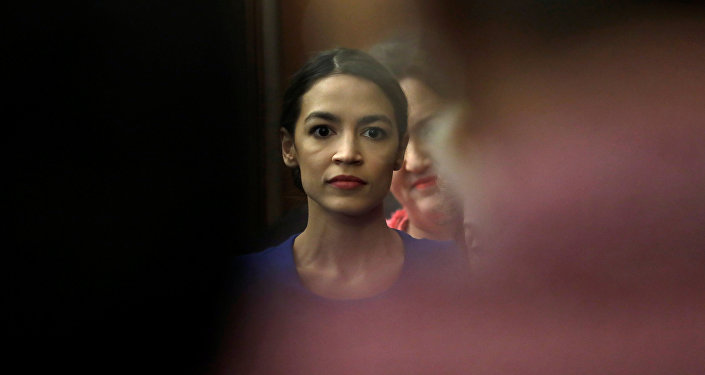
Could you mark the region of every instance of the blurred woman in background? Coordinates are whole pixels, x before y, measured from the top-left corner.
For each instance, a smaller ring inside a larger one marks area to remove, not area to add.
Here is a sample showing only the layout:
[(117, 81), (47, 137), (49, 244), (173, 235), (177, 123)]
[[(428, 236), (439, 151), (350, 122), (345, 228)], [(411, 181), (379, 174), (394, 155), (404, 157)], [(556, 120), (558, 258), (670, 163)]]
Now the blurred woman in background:
[[(394, 212), (386, 221), (390, 227), (404, 231), (417, 238), (426, 238), (438, 240), (454, 240), (461, 246), (473, 246), (473, 241), (468, 226), (463, 225), (462, 206), (449, 190), (444, 188), (428, 149), (428, 132), (432, 123), (446, 106), (449, 98), (453, 96), (453, 89), (448, 82), (450, 78), (432, 67), (433, 63), (423, 51), (416, 38), (408, 36), (388, 40), (375, 45), (370, 50), (370, 54), (389, 68), (399, 81), (409, 103), (409, 140), (402, 167), (394, 173), (391, 186), (391, 192), (402, 207)], [(466, 245), (465, 229), (467, 229), (468, 237)]]

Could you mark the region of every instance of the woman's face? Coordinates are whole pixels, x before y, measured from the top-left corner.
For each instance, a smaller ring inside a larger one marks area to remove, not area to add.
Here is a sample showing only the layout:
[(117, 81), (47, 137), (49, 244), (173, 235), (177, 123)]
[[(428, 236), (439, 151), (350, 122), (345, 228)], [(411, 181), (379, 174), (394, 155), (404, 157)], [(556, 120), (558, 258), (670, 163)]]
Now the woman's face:
[(395, 197), (406, 210), (411, 221), (419, 224), (423, 221), (428, 220), (436, 221), (444, 219), (447, 209), (445, 200), (437, 184), (438, 177), (424, 143), (424, 133), (430, 120), (439, 113), (443, 104), (442, 98), (420, 80), (413, 78), (404, 78), (399, 82), (407, 98), (409, 107), (409, 120), (408, 124), (409, 134), (409, 142), (402, 167), (394, 173), (391, 190)]
[(364, 79), (349, 75), (333, 75), (320, 80), (302, 97), (300, 114), (296, 124), (293, 140), (284, 130), (282, 141), (284, 161), (289, 167), (300, 167), (302, 184), (311, 205), (318, 205), (324, 210), (351, 215), (359, 215), (381, 206), (390, 186), (393, 170), (401, 165), (404, 149), (400, 144), (398, 130), (392, 104), (377, 85)]

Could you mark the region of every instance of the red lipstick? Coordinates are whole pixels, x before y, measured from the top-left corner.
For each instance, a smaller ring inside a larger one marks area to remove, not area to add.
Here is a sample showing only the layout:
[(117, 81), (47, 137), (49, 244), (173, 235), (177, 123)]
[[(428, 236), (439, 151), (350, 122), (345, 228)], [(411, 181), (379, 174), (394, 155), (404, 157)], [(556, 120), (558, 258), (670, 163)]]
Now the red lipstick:
[(362, 186), (367, 184), (365, 181), (357, 177), (348, 175), (337, 175), (326, 182), (337, 188), (345, 190), (349, 190), (356, 189)]
[(419, 190), (423, 190), (437, 185), (437, 177), (435, 176), (427, 176), (429, 177), (424, 177), (417, 180), (412, 184), (412, 188), (415, 188)]

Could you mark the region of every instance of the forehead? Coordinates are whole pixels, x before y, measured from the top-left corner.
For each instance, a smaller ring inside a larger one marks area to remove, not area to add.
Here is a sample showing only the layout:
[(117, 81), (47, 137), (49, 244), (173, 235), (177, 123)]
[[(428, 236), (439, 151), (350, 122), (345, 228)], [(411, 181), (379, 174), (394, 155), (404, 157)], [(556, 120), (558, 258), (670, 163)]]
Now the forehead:
[(384, 114), (395, 122), (393, 107), (389, 99), (379, 87), (371, 81), (350, 75), (341, 74), (326, 77), (316, 82), (306, 94), (302, 97), (300, 118), (304, 118), (310, 113), (316, 111), (324, 111), (333, 113), (341, 117), (360, 117), (372, 114)]

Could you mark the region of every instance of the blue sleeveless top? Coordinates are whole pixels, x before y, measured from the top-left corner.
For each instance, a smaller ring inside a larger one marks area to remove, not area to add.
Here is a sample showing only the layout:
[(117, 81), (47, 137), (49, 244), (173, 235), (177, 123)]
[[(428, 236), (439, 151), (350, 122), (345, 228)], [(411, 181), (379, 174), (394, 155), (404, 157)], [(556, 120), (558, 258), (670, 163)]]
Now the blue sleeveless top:
[[(410, 352), (423, 351), (424, 345), (432, 344), (437, 349), (437, 335), (453, 334), (453, 325), (446, 323), (458, 317), (452, 306), (463, 297), (468, 277), (468, 263), (461, 250), (451, 241), (438, 241), (414, 238), (402, 231), (397, 231), (403, 242), (405, 254), (404, 263), (399, 277), (387, 290), (372, 297), (342, 300), (325, 298), (308, 290), (299, 279), (293, 256), (293, 243), (298, 234), (292, 236), (279, 245), (260, 252), (238, 257), (234, 271), (237, 277), (233, 294), (233, 311), (224, 362), (219, 373), (304, 374), (379, 373), (405, 371), (406, 362), (386, 361), (389, 355), (407, 358)], [(419, 370), (417, 362), (411, 370)]]

